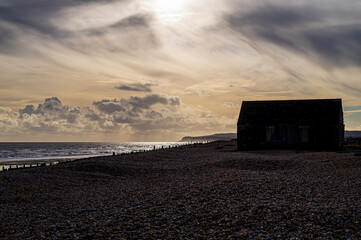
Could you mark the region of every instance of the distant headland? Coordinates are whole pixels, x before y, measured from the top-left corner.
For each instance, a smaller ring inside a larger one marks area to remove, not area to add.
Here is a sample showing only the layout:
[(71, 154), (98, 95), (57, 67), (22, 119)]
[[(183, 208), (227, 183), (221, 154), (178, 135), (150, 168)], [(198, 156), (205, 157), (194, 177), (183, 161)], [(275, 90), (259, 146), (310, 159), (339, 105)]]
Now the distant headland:
[(216, 134), (201, 136), (193, 136), (195, 137), (190, 136), (186, 136), (181, 139), (180, 142), (201, 142), (220, 141), (225, 141), (235, 139), (237, 138), (237, 134), (235, 133), (220, 133)]
[[(220, 141), (225, 141), (235, 139), (237, 138), (237, 134), (235, 133), (219, 133), (217, 134), (208, 135), (202, 136), (186, 136), (181, 139), (180, 142), (201, 142)], [(347, 131), (346, 129), (345, 134), (345, 138), (361, 138), (361, 131)]]

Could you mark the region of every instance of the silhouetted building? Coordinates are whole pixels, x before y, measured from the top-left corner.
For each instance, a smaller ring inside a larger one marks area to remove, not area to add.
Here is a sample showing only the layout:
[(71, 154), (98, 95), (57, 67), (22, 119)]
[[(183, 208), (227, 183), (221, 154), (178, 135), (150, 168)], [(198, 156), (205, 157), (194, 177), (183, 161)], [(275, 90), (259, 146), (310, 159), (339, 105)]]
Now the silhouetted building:
[(344, 138), (344, 129), (342, 105), (341, 99), (319, 99), (315, 100), (288, 100), (266, 101), (243, 101), (237, 125), (237, 150), (268, 149), (305, 149), (328, 150), (338, 150), (343, 148)]

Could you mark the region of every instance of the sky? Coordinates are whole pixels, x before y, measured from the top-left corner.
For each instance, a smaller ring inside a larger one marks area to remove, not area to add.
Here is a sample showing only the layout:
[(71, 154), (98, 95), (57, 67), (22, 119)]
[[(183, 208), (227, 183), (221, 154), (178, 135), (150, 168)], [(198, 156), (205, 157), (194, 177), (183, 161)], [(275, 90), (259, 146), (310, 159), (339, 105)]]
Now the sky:
[(295, 1), (275, 0), (266, 1), (256, 0), (78, 0), (0, 0), (0, 141), (176, 141), (187, 135), (195, 136), (223, 132), (236, 132), (236, 123), (242, 101), (259, 100), (342, 98), (344, 109), (345, 126), (347, 130), (361, 130), (361, 0), (299, 0)]

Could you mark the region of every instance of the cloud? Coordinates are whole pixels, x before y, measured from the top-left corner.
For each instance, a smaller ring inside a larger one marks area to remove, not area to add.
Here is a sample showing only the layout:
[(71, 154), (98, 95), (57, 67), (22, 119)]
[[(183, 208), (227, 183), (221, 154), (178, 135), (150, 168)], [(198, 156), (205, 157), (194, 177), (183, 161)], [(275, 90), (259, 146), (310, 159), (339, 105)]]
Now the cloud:
[(230, 14), (226, 14), (225, 17), (226, 21), (234, 28), (242, 28), (248, 26), (254, 28), (260, 28), (264, 29), (273, 28), (288, 28), (298, 26), (305, 23), (314, 21), (319, 20), (315, 15), (311, 9), (308, 9), (307, 14), (306, 14), (295, 9), (274, 5), (264, 4), (256, 7), (250, 11), (244, 13), (239, 10)]
[(10, 108), (6, 107), (1, 107), (0, 105), (0, 114), (7, 114), (12, 112), (12, 110)]
[[(37, 0), (31, 2), (20, 0), (16, 1), (4, 0), (0, 6), (0, 52), (11, 55), (18, 54), (24, 54), (32, 50), (32, 56), (36, 50), (48, 48), (51, 51), (55, 44), (59, 44), (63, 47), (82, 53), (91, 53), (104, 51), (129, 53), (135, 49), (140, 49), (155, 48), (159, 46), (160, 42), (151, 25), (152, 19), (152, 14), (143, 12), (120, 11), (115, 15), (103, 17), (111, 9), (129, 6), (130, 0), (113, 0), (99, 1), (91, 0), (87, 1), (83, 0), (70, 1), (58, 0), (51, 1)], [(100, 19), (101, 24), (92, 24), (94, 19)], [(47, 42), (48, 44), (39, 44), (39, 42)], [(104, 8), (108, 5), (108, 9)]]
[(209, 95), (210, 91), (211, 90), (201, 89), (196, 89), (198, 90), (194, 90), (198, 93), (199, 96), (204, 97), (211, 96)]
[(104, 100), (95, 102), (93, 104), (99, 111), (107, 114), (109, 121), (113, 122), (114, 125), (121, 124), (126, 124), (133, 129), (134, 132), (138, 134), (158, 134), (161, 132), (172, 132), (180, 134), (184, 134), (184, 132), (205, 131), (207, 132), (212, 131), (217, 128), (231, 128), (235, 122), (235, 120), (222, 117), (217, 117), (208, 110), (201, 108), (183, 108), (181, 98), (174, 96), (170, 96), (162, 94), (151, 94), (144, 97), (132, 97), (125, 99)]
[(346, 106), (345, 108), (344, 106), (343, 112), (344, 110), (344, 115), (347, 116), (352, 116), (350, 115), (361, 113), (361, 106)]
[(89, 108), (82, 108), (75, 106), (71, 107), (63, 104), (57, 97), (53, 97), (44, 99), (44, 103), (39, 104), (36, 108), (32, 105), (28, 105), (24, 108), (19, 110), (19, 114), (17, 118), (12, 118), (20, 128), (26, 131), (45, 132), (71, 132), (88, 131), (89, 127), (93, 130), (97, 130), (97, 122), (101, 119), (94, 111)]
[(121, 84), (120, 86), (116, 86), (115, 88), (121, 90), (131, 91), (140, 92), (152, 92), (152, 86), (155, 86), (155, 84), (145, 83), (146, 84), (138, 83), (134, 83), (132, 84)]
[(191, 133), (199, 134), (212, 132), (216, 129), (232, 129), (235, 125), (235, 119), (231, 119), (217, 115), (206, 109), (199, 107), (195, 108), (183, 107), (181, 99), (176, 96), (171, 96), (163, 94), (150, 94), (144, 97), (139, 97), (133, 96), (128, 98), (96, 101), (92, 104), (95, 108), (64, 105), (60, 99), (56, 97), (47, 98), (36, 107), (32, 105), (28, 105), (18, 111), (19, 115), (8, 108), (0, 107), (0, 130), (9, 134), (28, 134), (36, 136), (43, 134), (48, 134), (54, 136), (61, 136), (64, 134), (77, 136), (83, 133), (108, 135), (125, 132), (139, 138), (146, 135), (154, 136), (153, 141), (161, 134), (171, 134), (179, 136)]
[(36, 108), (32, 105), (27, 105), (24, 109), (20, 109), (19, 112), (21, 118), (24, 114), (32, 115), (33, 114), (41, 114), (43, 115), (47, 113), (52, 113), (56, 112), (62, 114), (66, 113), (64, 112), (69, 112), (69, 107), (65, 106), (63, 106), (61, 101), (56, 97), (52, 97), (50, 98), (46, 98), (43, 104), (39, 104), (37, 108)]
[[(31, 2), (24, 0), (18, 0), (14, 1), (10, 0), (4, 0), (0, 6), (0, 23), (4, 23), (15, 25), (20, 29), (22, 29), (24, 34), (30, 30), (46, 35), (59, 37), (66, 34), (65, 32), (57, 28), (50, 23), (50, 19), (57, 14), (67, 8), (72, 8), (98, 2), (94, 0), (83, 1), (85, 0), (68, 1), (60, 0), (55, 0), (50, 2), (45, 0), (36, 0)], [(0, 36), (2, 36), (0, 41), (8, 41), (17, 37), (17, 34), (9, 28), (5, 28), (2, 24), (0, 26), (0, 32), (6, 31), (9, 34)]]
[(268, 52), (267, 46), (262, 45), (262, 43), (270, 43), (293, 52), (315, 62), (319, 62), (322, 65), (336, 67), (361, 66), (361, 56), (359, 53), (361, 50), (361, 25), (357, 14), (361, 9), (360, 5), (350, 2), (345, 6), (340, 6), (340, 9), (330, 8), (324, 8), (324, 6), (310, 1), (304, 1), (303, 4), (286, 4), (280, 1), (271, 1), (272, 4), (262, 2), (262, 4), (255, 3), (252, 7), (246, 10), (239, 4), (230, 12), (225, 14), (223, 18), (225, 25), (248, 40), (252, 46), (262, 52)]
[(13, 118), (16, 116), (10, 108), (0, 106), (0, 131), (4, 133), (10, 132), (17, 131), (18, 123), (19, 122), (15, 119)]
[[(30, 27), (42, 32), (51, 32), (53, 29), (48, 25), (46, 21), (50, 16), (67, 8), (75, 7), (97, 3), (99, 1), (93, 0), (78, 0), (70, 1), (58, 0), (54, 0), (50, 2), (46, 0), (34, 0), (30, 2), (26, 0), (6, 0), (1, 2), (0, 9), (0, 18), (1, 20), (13, 23), (27, 27)], [(106, 0), (105, 2), (114, 2), (120, 0)]]
[(110, 114), (116, 112), (126, 111), (125, 110), (125, 109), (121, 101), (122, 100), (118, 101), (117, 99), (112, 100), (102, 99), (104, 100), (94, 102), (93, 104), (99, 111)]
[(136, 116), (145, 110), (149, 110), (152, 106), (157, 104), (173, 106), (180, 106), (181, 102), (180, 98), (175, 96), (162, 95), (158, 94), (151, 94), (144, 97), (139, 97), (133, 96), (128, 99), (119, 99), (121, 100), (116, 99), (110, 100), (106, 99), (99, 101), (93, 102), (93, 105), (100, 111), (109, 114), (116, 112), (125, 112), (131, 116)]
[(235, 104), (231, 102), (225, 102), (222, 106), (230, 108), (235, 108)]
[[(103, 49), (113, 52), (129, 52), (130, 50), (149, 49), (158, 48), (161, 44), (161, 43), (151, 25), (153, 18), (151, 14), (147, 13), (135, 13), (135, 14), (128, 16), (108, 25), (99, 27), (92, 27), (79, 32), (73, 32), (73, 37), (69, 39), (65, 39), (66, 44), (70, 47), (74, 47), (89, 51), (95, 46), (100, 47)], [(83, 41), (79, 42), (79, 37)]]
[(20, 115), (26, 114), (30, 115), (34, 113), (35, 111), (35, 107), (32, 105), (27, 105), (24, 109), (20, 109), (19, 111)]
[(345, 111), (361, 111), (361, 106), (346, 106), (342, 109)]
[(134, 28), (137, 27), (146, 28), (150, 27), (149, 23), (151, 19), (151, 15), (147, 14), (136, 14), (123, 19), (109, 26), (108, 28), (113, 29)]
[(180, 98), (176, 96), (172, 96), (157, 94), (150, 94), (152, 95), (147, 95), (147, 96), (143, 98), (137, 97), (131, 97), (129, 101), (130, 104), (134, 106), (132, 107), (137, 107), (142, 108), (149, 109), (150, 106), (157, 104), (169, 105), (174, 106), (178, 106), (182, 103), (181, 102)]

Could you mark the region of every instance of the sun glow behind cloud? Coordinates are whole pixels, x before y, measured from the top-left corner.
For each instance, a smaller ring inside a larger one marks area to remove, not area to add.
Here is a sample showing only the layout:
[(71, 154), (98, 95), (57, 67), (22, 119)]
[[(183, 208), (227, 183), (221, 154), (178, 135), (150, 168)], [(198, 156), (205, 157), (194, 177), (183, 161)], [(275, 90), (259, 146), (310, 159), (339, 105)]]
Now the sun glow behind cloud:
[(84, 31), (88, 29), (105, 27), (109, 25), (118, 21), (124, 17), (132, 13), (130, 8), (122, 3), (94, 3), (86, 5), (75, 8), (66, 8), (58, 12), (50, 21), (52, 25), (60, 29), (68, 31)]
[(182, 9), (189, 1), (190, 0), (179, 0), (175, 1), (163, 0), (155, 0), (154, 4), (156, 9), (163, 11), (178, 11)]
[(189, 14), (188, 9), (191, 0), (179, 0), (175, 1), (165, 0), (155, 0), (149, 6), (150, 10), (154, 12), (156, 16), (160, 18), (161, 20), (169, 22), (173, 22), (177, 21), (181, 19), (185, 16)]

